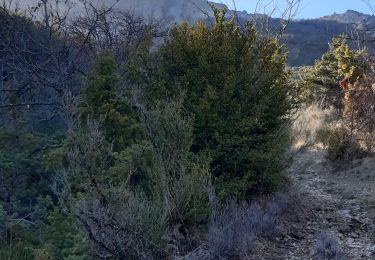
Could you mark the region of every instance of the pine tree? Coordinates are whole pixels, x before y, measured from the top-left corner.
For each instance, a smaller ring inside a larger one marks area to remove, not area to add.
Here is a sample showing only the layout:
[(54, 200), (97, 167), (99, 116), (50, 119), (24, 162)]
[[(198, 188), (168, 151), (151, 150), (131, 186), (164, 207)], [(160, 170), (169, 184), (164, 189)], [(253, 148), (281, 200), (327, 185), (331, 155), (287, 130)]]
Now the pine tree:
[(344, 94), (340, 87), (340, 82), (346, 78), (348, 79), (350, 83), (354, 83), (360, 75), (360, 69), (359, 71), (361, 51), (351, 51), (346, 41), (343, 37), (337, 37), (332, 39), (332, 41), (329, 45), (329, 51), (324, 54), (320, 59), (316, 61), (314, 66), (303, 71), (302, 79), (300, 83), (308, 94), (306, 94), (308, 102), (318, 102), (323, 109), (328, 108), (332, 106), (339, 110), (343, 110), (344, 105), (343, 102)]
[(48, 223), (45, 227), (44, 231), (45, 235), (45, 240), (42, 248), (37, 251), (37, 255), (43, 260), (42, 256), (46, 259), (63, 259), (78, 260), (91, 259), (90, 251), (88, 243), (80, 233), (72, 216), (63, 213), (59, 209), (55, 208), (56, 209), (52, 210), (48, 218)]
[(78, 112), (83, 123), (90, 119), (102, 121), (102, 130), (108, 142), (114, 143), (114, 149), (119, 150), (133, 144), (135, 140), (140, 134), (140, 129), (129, 102), (126, 97), (120, 97), (120, 78), (116, 61), (112, 52), (105, 51), (99, 55), (98, 60), (87, 79), (86, 86), (83, 91), (82, 95), (82, 99), (78, 107)]

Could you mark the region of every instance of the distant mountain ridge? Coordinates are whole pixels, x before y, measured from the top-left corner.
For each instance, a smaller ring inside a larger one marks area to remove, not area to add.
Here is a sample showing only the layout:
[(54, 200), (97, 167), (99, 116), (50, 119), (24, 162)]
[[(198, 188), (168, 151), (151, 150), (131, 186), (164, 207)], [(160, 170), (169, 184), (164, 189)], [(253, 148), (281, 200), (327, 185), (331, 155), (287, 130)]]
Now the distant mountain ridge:
[(371, 15), (364, 14), (353, 10), (348, 10), (344, 13), (340, 14), (336, 14), (336, 13), (332, 15), (324, 16), (318, 19), (325, 20), (331, 20), (344, 23), (360, 24), (363, 23), (371, 23), (375, 22), (375, 17)]
[[(320, 58), (329, 48), (328, 44), (333, 37), (344, 34), (353, 35), (353, 37), (360, 36), (362, 40), (370, 34), (364, 32), (369, 28), (375, 28), (375, 16), (364, 14), (353, 10), (349, 10), (341, 14), (334, 14), (314, 19), (297, 19), (290, 21), (283, 39), (283, 43), (287, 44), (289, 56), (289, 65), (294, 66), (313, 65), (315, 60)], [(191, 10), (185, 12), (189, 14), (188, 22), (190, 22), (202, 19), (202, 9), (208, 14), (212, 15), (211, 8), (208, 4), (204, 5), (203, 1), (198, 1), (200, 4), (200, 10), (196, 9), (196, 13)], [(245, 11), (237, 11), (236, 14), (239, 20), (243, 23), (250, 20), (268, 17), (263, 14), (251, 14)], [(208, 3), (219, 9), (226, 9), (228, 12), (228, 16), (233, 15), (234, 11), (229, 9), (226, 5), (218, 3), (210, 2)], [(269, 25), (275, 30), (280, 26), (281, 18), (269, 18)], [(353, 40), (348, 43), (354, 48), (358, 48), (358, 42)]]
[[(354, 33), (355, 37), (359, 35), (362, 40), (370, 36), (375, 36), (375, 33), (365, 32), (369, 27), (375, 32), (375, 16), (364, 14), (353, 10), (349, 10), (341, 14), (334, 14), (315, 19), (298, 19), (290, 21), (282, 42), (288, 46), (289, 58), (289, 64), (293, 66), (312, 65), (316, 59), (320, 58), (322, 54), (328, 50), (328, 44), (334, 36), (340, 35), (344, 33)], [(118, 9), (123, 10), (127, 10), (146, 19), (153, 18), (162, 19), (166, 24), (177, 23), (184, 21), (191, 23), (201, 20), (207, 19), (207, 15), (212, 18), (213, 14), (210, 4), (220, 9), (224, 8), (228, 10), (228, 16), (234, 15), (234, 11), (229, 9), (226, 5), (212, 2), (206, 2), (206, 0), (176, 0), (172, 1), (168, 0), (104, 0), (88, 0), (99, 5), (111, 5), (116, 3)], [(236, 14), (241, 23), (260, 18), (263, 19), (268, 16), (261, 14), (251, 14), (245, 11), (237, 11)], [(280, 25), (280, 18), (268, 18), (269, 25), (275, 32)], [(29, 7), (37, 2), (37, 0), (20, 0), (21, 4), (24, 8)], [(354, 41), (350, 44), (354, 47), (358, 47), (358, 42)], [(79, 6), (75, 8), (79, 11)]]
[[(290, 21), (283, 39), (283, 42), (287, 45), (289, 54), (289, 64), (293, 66), (312, 65), (316, 59), (319, 59), (329, 48), (328, 44), (333, 37), (344, 34), (353, 35), (353, 38), (359, 36), (362, 41), (373, 34), (375, 39), (375, 35), (371, 30), (368, 33), (368, 29), (374, 29), (375, 27), (375, 16), (361, 13), (353, 10), (348, 10), (341, 14), (334, 14), (314, 19), (297, 19)], [(245, 11), (237, 11), (238, 18), (243, 21), (251, 20), (258, 15), (250, 14)], [(270, 26), (277, 29), (280, 23), (280, 18), (270, 18)], [(233, 14), (225, 5), (210, 2), (217, 8), (224, 8)], [(358, 47), (359, 42), (349, 40), (349, 44), (354, 48)]]
[(286, 36), (284, 41), (287, 45), (290, 53), (289, 62), (291, 66), (312, 65), (315, 60), (321, 57), (322, 54), (328, 50), (328, 44), (333, 37), (345, 34), (351, 36), (352, 40), (348, 40), (348, 42), (353, 48), (364, 47), (365, 39), (372, 36), (375, 25), (375, 16), (364, 14), (353, 10), (349, 10), (341, 14), (335, 14), (315, 19), (301, 20), (293, 20), (287, 29)]
[[(283, 42), (287, 45), (289, 54), (289, 64), (293, 66), (312, 65), (316, 59), (319, 59), (329, 48), (328, 44), (333, 37), (344, 34), (353, 35), (353, 38), (359, 36), (362, 41), (367, 37), (375, 36), (373, 32), (375, 25), (375, 16), (361, 13), (353, 10), (348, 10), (341, 14), (334, 14), (314, 19), (297, 19), (290, 21), (283, 39)], [(250, 14), (245, 11), (241, 12), (237, 11), (237, 16), (244, 21), (254, 19), (254, 14)], [(278, 28), (280, 22), (280, 18), (272, 18), (270, 23), (272, 28)], [(349, 40), (349, 44), (354, 48), (357, 48), (360, 42), (355, 40)], [(215, 7), (228, 8), (222, 5), (214, 4)]]

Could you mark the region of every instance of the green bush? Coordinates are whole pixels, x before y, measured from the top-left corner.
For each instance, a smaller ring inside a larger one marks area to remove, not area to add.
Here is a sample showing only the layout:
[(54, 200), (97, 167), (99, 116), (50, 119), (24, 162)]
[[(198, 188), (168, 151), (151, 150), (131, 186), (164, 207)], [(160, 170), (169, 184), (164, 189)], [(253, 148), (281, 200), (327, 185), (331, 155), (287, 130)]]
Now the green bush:
[(4, 260), (8, 259), (21, 260), (29, 260), (34, 259), (35, 256), (32, 249), (26, 246), (25, 246), (24, 242), (20, 242), (14, 244), (10, 246), (0, 248), (0, 259), (4, 259)]
[[(87, 81), (87, 87), (83, 93), (77, 112), (81, 120), (66, 141), (61, 155), (56, 156), (65, 158), (56, 176), (54, 185), (57, 196), (70, 213), (73, 213), (78, 226), (92, 246), (93, 252), (101, 257), (112, 257), (118, 259), (146, 259), (165, 254), (164, 249), (167, 237), (175, 225), (195, 226), (207, 221), (209, 208), (207, 187), (210, 161), (207, 153), (194, 153), (190, 150), (193, 139), (193, 119), (183, 113), (183, 96), (163, 102), (148, 103), (146, 99), (137, 97), (144, 95), (142, 91), (134, 93), (124, 89), (125, 95), (133, 94), (134, 103), (130, 106), (129, 100), (115, 94), (118, 84), (117, 65), (112, 54), (106, 51), (100, 58)], [(45, 250), (48, 254), (58, 248), (62, 254), (70, 253), (79, 237), (70, 236), (67, 229), (57, 223), (48, 227), (55, 233), (46, 244)], [(60, 230), (64, 231), (60, 239), (53, 239), (58, 236)], [(62, 245), (58, 241), (66, 241)]]
[(4, 235), (3, 234), (6, 230), (6, 213), (3, 206), (0, 203), (0, 236)]
[(78, 229), (74, 220), (71, 215), (65, 214), (56, 208), (48, 215), (48, 222), (43, 231), (45, 235), (43, 247), (36, 251), (36, 259), (54, 259), (58, 260), (62, 259), (77, 260), (82, 260), (93, 259), (89, 252), (90, 252), (88, 241), (86, 241)]
[(332, 130), (329, 126), (328, 126), (320, 128), (316, 131), (315, 140), (317, 143), (321, 143), (322, 144), (326, 147), (328, 146), (328, 144)]
[(363, 154), (363, 150), (362, 150), (360, 145), (357, 140), (356, 140), (348, 129), (344, 127), (337, 127), (330, 130), (327, 142), (327, 157), (332, 161), (348, 161), (352, 160), (357, 159)]
[(360, 50), (350, 50), (345, 37), (335, 37), (329, 44), (329, 50), (319, 59), (315, 63), (313, 67), (305, 67), (296, 71), (300, 78), (297, 82), (297, 84), (302, 92), (304, 100), (307, 104), (317, 103), (323, 109), (328, 109), (332, 107), (340, 111), (342, 111), (344, 107), (343, 100), (344, 95), (339, 83), (339, 82), (348, 76), (351, 82), (356, 79), (360, 70), (360, 65), (363, 54)]
[[(211, 28), (201, 21), (193, 26), (186, 23), (173, 28), (157, 55), (157, 59), (150, 59), (157, 63), (147, 66), (141, 63), (138, 74), (132, 71), (133, 77), (142, 82), (148, 90), (147, 97), (157, 103), (168, 98), (174, 100), (184, 93), (185, 97), (183, 106), (185, 114), (193, 116), (193, 142), (190, 150), (197, 154), (207, 150), (212, 156), (211, 170), (218, 197), (225, 199), (232, 197), (242, 198), (256, 192), (268, 192), (274, 190), (280, 183), (281, 173), (285, 166), (285, 152), (289, 139), (285, 125), (289, 123), (288, 114), (294, 104), (289, 95), (292, 88), (289, 83), (290, 74), (286, 67), (286, 57), (283, 46), (273, 37), (259, 37), (253, 25), (241, 26), (236, 23), (235, 19), (228, 21), (225, 12), (215, 10), (215, 22)], [(143, 72), (147, 75), (140, 76)]]
[(92, 70), (88, 76), (81, 94), (81, 99), (77, 107), (77, 111), (83, 124), (89, 119), (101, 121), (101, 129), (107, 141), (113, 143), (114, 147), (114, 151), (119, 151), (134, 143), (137, 139), (141, 137), (141, 131), (136, 118), (127, 98), (119, 96), (120, 81), (121, 79), (118, 71), (118, 67), (114, 55), (111, 51), (107, 50), (100, 53), (96, 62)]

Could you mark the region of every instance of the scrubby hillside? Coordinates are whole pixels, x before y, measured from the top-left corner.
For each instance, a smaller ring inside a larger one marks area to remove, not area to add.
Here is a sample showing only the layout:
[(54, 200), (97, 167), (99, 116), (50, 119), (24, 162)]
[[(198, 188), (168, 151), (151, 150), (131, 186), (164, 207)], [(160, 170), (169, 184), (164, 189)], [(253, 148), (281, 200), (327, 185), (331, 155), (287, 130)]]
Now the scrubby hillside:
[[(345, 26), (356, 26), (364, 21), (360, 14), (349, 12), (354, 25), (337, 15), (318, 20), (290, 21), (283, 39), (274, 33), (280, 26), (280, 20), (257, 14), (235, 13), (220, 5), (210, 7), (202, 20), (197, 21), (190, 2), (177, 1), (172, 5), (160, 0), (153, 7), (140, 0), (143, 9), (130, 11), (84, 1), (66, 1), (42, 0), (27, 14), (4, 4), (0, 9), (0, 259), (32, 260), (151, 259), (159, 260), (264, 259), (374, 259), (375, 116), (375, 55), (370, 49), (352, 48), (346, 37), (334, 37), (326, 47), (327, 51), (317, 59), (323, 45), (314, 42), (317, 36), (321, 42), (324, 26), (339, 34)], [(303, 60), (316, 60), (311, 66), (294, 68), (288, 65), (288, 54), (290, 63), (303, 64)], [(143, 17), (154, 12), (169, 23)], [(75, 4), (82, 6), (70, 13)], [(289, 52), (282, 40), (289, 42)]]

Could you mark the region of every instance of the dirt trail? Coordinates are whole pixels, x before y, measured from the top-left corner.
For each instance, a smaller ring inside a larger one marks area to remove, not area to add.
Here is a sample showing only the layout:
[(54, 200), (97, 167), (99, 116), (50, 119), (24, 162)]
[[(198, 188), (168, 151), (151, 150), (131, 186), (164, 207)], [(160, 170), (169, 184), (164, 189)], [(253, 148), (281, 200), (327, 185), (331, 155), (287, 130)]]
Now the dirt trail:
[[(322, 231), (327, 232), (336, 238), (347, 257), (330, 258), (334, 260), (362, 259), (375, 260), (375, 158), (367, 158), (355, 161), (349, 164), (333, 165), (325, 158), (325, 150), (316, 145), (298, 153), (295, 157), (292, 165), (289, 170), (290, 185), (286, 188), (290, 196), (286, 196), (288, 208), (281, 216), (277, 232), (274, 237), (268, 238), (258, 237), (252, 246), (251, 253), (244, 258), (235, 258), (231, 257), (222, 259), (271, 260), (318, 260), (315, 254), (315, 243)], [(181, 260), (211, 259), (204, 246)]]
[(349, 164), (333, 165), (326, 160), (324, 150), (316, 146), (297, 153), (289, 173), (292, 186), (298, 189), (295, 207), (285, 214), (282, 221), (280, 236), (276, 238), (277, 243), (273, 245), (275, 250), (264, 249), (273, 255), (262, 259), (314, 259), (314, 244), (321, 230), (328, 231), (336, 237), (347, 254), (347, 259), (375, 259), (375, 232), (374, 228), (375, 214), (375, 158), (368, 158), (355, 161)]

